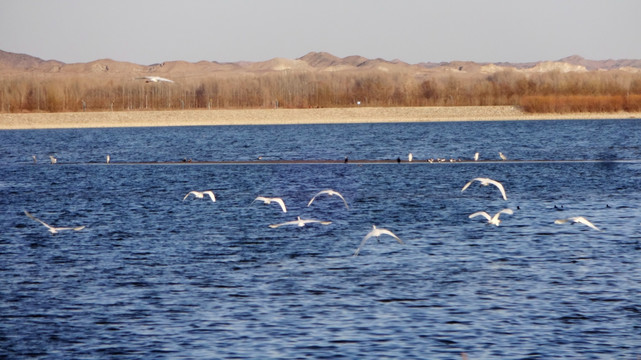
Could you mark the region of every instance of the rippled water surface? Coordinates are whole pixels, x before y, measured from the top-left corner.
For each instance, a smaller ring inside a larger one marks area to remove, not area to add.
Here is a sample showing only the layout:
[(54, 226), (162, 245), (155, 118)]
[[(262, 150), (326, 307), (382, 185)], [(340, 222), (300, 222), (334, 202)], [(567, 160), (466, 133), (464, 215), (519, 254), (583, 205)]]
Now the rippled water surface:
[[(641, 352), (641, 125), (638, 120), (548, 121), (151, 128), (0, 131), (0, 221), (0, 358), (351, 358), (459, 359), (464, 352), (471, 359), (637, 359)], [(419, 160), (412, 163), (262, 163), (255, 159), (278, 160), (406, 159), (409, 151)], [(358, 256), (351, 256), (374, 224), (395, 232), (404, 244), (386, 236), (369, 239)], [(473, 185), (463, 193), (462, 186), (474, 177), (490, 177), (503, 183), (509, 200), (503, 200), (495, 187)], [(56, 226), (87, 225), (82, 231), (65, 231), (52, 236), (44, 226), (24, 216), (23, 209)], [(504, 208), (514, 209), (514, 215), (503, 214), (498, 228), (468, 215), (481, 209), (493, 214)], [(294, 219), (298, 216), (333, 222), (328, 225), (267, 227)], [(554, 225), (554, 219), (585, 216), (603, 231), (597, 231), (583, 225)], [(337, 197), (319, 196), (309, 208), (306, 204), (317, 191), (330, 188), (341, 192), (350, 205), (348, 210)], [(283, 197), (290, 211), (283, 213), (276, 204), (251, 203), (257, 195)], [(182, 198), (191, 190), (213, 189), (217, 200)], [(426, 163), (427, 158), (470, 159), (478, 150), (482, 162)], [(224, 161), (243, 160), (244, 164), (203, 164), (198, 161)], [(58, 157), (57, 165), (49, 164), (48, 155)], [(510, 160), (499, 161), (499, 150)], [(113, 163), (104, 164), (108, 152)]]

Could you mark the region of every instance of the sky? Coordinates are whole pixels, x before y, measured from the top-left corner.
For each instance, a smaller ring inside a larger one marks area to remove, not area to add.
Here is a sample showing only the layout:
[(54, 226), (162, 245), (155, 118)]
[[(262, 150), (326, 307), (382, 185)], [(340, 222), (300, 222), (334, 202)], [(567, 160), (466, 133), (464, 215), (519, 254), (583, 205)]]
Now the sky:
[(440, 0), (197, 0), (0, 0), (0, 50), (31, 55), (47, 60), (57, 60), (67, 63), (88, 62), (105, 58), (145, 65), (173, 60), (234, 62), (239, 61), (263, 61), (278, 57), (295, 59), (313, 51), (324, 51), (339, 57), (358, 55), (372, 59), (399, 60), (409, 63), (453, 61), (498, 62), (524, 62), (560, 59), (574, 54), (593, 60), (618, 59), (641, 59), (641, 26), (638, 19), (641, 12), (641, 0)]

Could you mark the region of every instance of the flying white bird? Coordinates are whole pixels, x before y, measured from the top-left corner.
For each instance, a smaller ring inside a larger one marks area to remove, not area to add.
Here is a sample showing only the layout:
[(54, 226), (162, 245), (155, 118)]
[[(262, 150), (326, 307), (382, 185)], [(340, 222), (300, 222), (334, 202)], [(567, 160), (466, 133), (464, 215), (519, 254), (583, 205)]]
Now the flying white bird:
[(466, 190), (474, 181), (479, 181), (483, 186), (487, 186), (491, 184), (497, 187), (500, 191), (502, 195), (504, 200), (508, 200), (503, 186), (500, 182), (487, 178), (475, 178), (465, 184), (461, 191), (462, 192)]
[(282, 198), (274, 197), (268, 197), (258, 196), (252, 203), (256, 201), (262, 201), (266, 204), (270, 204), (272, 202), (278, 203), (285, 214), (287, 210), (284, 202)]
[(301, 219), (298, 215), (297, 220), (289, 221), (284, 223), (276, 224), (272, 224), (268, 226), (271, 228), (277, 228), (281, 226), (292, 225), (296, 225), (300, 227), (302, 227), (309, 223), (319, 223), (323, 225), (327, 225), (331, 224), (331, 221), (324, 221), (312, 219)]
[(580, 223), (585, 225), (598, 231), (602, 231), (601, 230), (585, 218), (580, 216), (576, 217), (572, 217), (565, 219), (558, 219), (553, 222), (556, 224), (563, 224), (569, 222), (571, 222), (571, 224), (576, 223)]
[(508, 214), (512, 215), (514, 211), (508, 208), (507, 208), (497, 212), (494, 216), (490, 216), (487, 212), (483, 211), (476, 212), (470, 215), (469, 214), (469, 218), (473, 218), (477, 216), (482, 216), (486, 218), (489, 224), (492, 224), (498, 226), (502, 222), (499, 218), (500, 215), (504, 213), (504, 214)]
[(479, 159), (479, 152), (476, 152), (474, 155), (474, 161), (478, 161)]
[(165, 82), (174, 83), (174, 81), (172, 80), (157, 76), (146, 76), (142, 77), (139, 77), (135, 79), (145, 80), (146, 83), (153, 82), (155, 83), (160, 82)]
[(317, 193), (309, 202), (307, 206), (309, 207), (312, 203), (319, 195), (326, 194), (329, 196), (333, 196), (336, 195), (342, 199), (347, 209), (349, 209), (349, 208), (348, 204), (344, 198), (340, 193), (330, 189), (326, 190), (324, 190)]
[(378, 237), (385, 234), (390, 236), (394, 238), (401, 244), (403, 244), (402, 240), (400, 238), (390, 231), (386, 229), (382, 228), (378, 228), (374, 225), (372, 225), (372, 229), (363, 239), (357, 250), (355, 252), (353, 256), (357, 256), (368, 239), (372, 237)]
[(72, 230), (77, 231), (81, 230), (85, 228), (85, 226), (69, 227), (54, 227), (35, 217), (31, 214), (25, 210), (23, 210), (26, 216), (40, 223), (45, 226), (52, 235), (64, 230)]
[(201, 191), (203, 192), (197, 191), (191, 191), (184, 196), (183, 201), (190, 195), (193, 194), (196, 198), (200, 198), (200, 199), (204, 198), (204, 195), (208, 195), (211, 199), (213, 203), (214, 202), (216, 201), (214, 193), (210, 190), (206, 190), (208, 191)]
[(57, 158), (53, 157), (54, 156), (49, 156), (51, 164), (56, 164), (57, 162)]
[(503, 160), (507, 160), (507, 157), (501, 152), (499, 152), (499, 157)]

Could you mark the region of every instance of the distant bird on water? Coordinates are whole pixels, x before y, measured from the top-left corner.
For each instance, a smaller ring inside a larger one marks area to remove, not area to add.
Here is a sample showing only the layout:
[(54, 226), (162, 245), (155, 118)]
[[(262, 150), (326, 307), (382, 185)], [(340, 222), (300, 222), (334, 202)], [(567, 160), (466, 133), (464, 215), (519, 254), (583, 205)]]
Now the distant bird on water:
[(475, 178), (465, 184), (461, 191), (462, 192), (466, 190), (474, 181), (479, 181), (483, 186), (487, 186), (491, 184), (497, 187), (500, 191), (502, 195), (504, 200), (508, 200), (507, 199), (506, 193), (503, 186), (500, 182), (487, 178)]
[(499, 157), (503, 160), (505, 160), (503, 161), (507, 160), (507, 157), (501, 152), (499, 152)]
[(204, 198), (204, 195), (208, 195), (211, 199), (213, 203), (214, 202), (216, 201), (214, 193), (210, 190), (199, 192), (201, 191), (191, 191), (185, 195), (184, 199), (183, 197), (183, 202), (188, 196), (193, 194), (195, 197), (200, 199)]
[(279, 204), (283, 212), (286, 213), (287, 211), (285, 204), (282, 198), (274, 197), (268, 197), (258, 196), (252, 203), (256, 201), (262, 201), (266, 204), (270, 204), (272, 202)]
[(478, 216), (482, 216), (486, 218), (489, 224), (499, 226), (499, 225), (501, 221), (498, 217), (502, 214), (513, 214), (513, 210), (507, 208), (497, 212), (494, 216), (490, 216), (487, 212), (483, 211), (476, 212), (470, 215), (469, 214), (469, 218), (473, 218)]
[(36, 163), (37, 163), (37, 160), (36, 155), (32, 155), (33, 162)]
[(172, 80), (157, 76), (143, 76), (145, 77), (141, 77), (135, 78), (141, 80), (145, 80), (146, 83), (152, 82), (156, 83), (161, 82), (165, 82), (174, 83), (174, 81)]
[(479, 159), (479, 152), (476, 152), (474, 155), (474, 161), (478, 161)]
[(331, 221), (324, 221), (312, 219), (301, 219), (298, 215), (297, 220), (289, 221), (284, 223), (276, 224), (269, 225), (270, 228), (277, 228), (282, 226), (291, 225), (297, 225), (298, 227), (302, 227), (309, 223), (319, 223), (323, 225), (327, 225), (331, 224)]
[(109, 164), (110, 162), (110, 156), (108, 153), (106, 156), (106, 163)]
[(365, 236), (361, 242), (361, 243), (353, 255), (353, 256), (357, 256), (358, 255), (368, 239), (372, 237), (378, 237), (382, 235), (387, 235), (392, 237), (397, 240), (400, 244), (403, 244), (402, 240), (397, 236), (389, 230), (382, 228), (378, 228), (374, 225), (372, 225), (372, 230)]
[(585, 218), (580, 216), (576, 217), (572, 217), (565, 219), (558, 219), (553, 222), (556, 224), (564, 224), (568, 222), (571, 222), (571, 224), (578, 223), (584, 224), (585, 225), (598, 231), (602, 231), (601, 230)]
[(408, 155), (408, 162), (412, 162), (413, 158), (413, 154), (410, 152)]
[(31, 214), (25, 210), (23, 210), (26, 216), (27, 216), (31, 219), (40, 223), (45, 226), (52, 235), (58, 233), (59, 231), (70, 230), (78, 231), (84, 229), (85, 227), (86, 226), (68, 227), (54, 227), (35, 217)]
[(53, 156), (49, 156), (51, 164), (56, 164), (57, 162), (57, 158), (56, 158)]
[(348, 204), (344, 198), (339, 192), (329, 189), (328, 190), (324, 190), (317, 193), (309, 202), (307, 206), (309, 207), (318, 196), (323, 194), (327, 194), (328, 196), (332, 196), (336, 195), (342, 199), (347, 209), (349, 209), (349, 205)]

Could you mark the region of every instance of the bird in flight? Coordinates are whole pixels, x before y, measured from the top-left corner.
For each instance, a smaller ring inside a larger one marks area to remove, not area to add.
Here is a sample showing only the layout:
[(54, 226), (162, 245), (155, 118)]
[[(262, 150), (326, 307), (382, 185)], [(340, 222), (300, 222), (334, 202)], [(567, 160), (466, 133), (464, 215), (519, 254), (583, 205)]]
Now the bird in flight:
[(270, 204), (272, 202), (278, 203), (285, 214), (287, 210), (284, 202), (282, 198), (274, 197), (268, 197), (258, 196), (252, 203), (256, 201), (262, 201), (266, 204)]
[(565, 219), (558, 219), (553, 222), (556, 224), (564, 224), (568, 222), (571, 222), (571, 224), (578, 223), (584, 224), (585, 225), (598, 231), (602, 231), (601, 230), (584, 217), (579, 216), (577, 217), (572, 217)]
[(461, 191), (462, 192), (466, 190), (474, 181), (478, 181), (484, 186), (493, 185), (497, 187), (500, 191), (502, 195), (504, 200), (507, 200), (507, 198), (504, 187), (503, 186), (500, 182), (487, 178), (482, 178), (478, 177), (480, 178), (475, 178), (465, 184)]
[(33, 220), (38, 222), (45, 226), (52, 235), (56, 234), (60, 231), (69, 230), (79, 231), (85, 228), (85, 226), (69, 227), (56, 227), (52, 226), (37, 218), (30, 213), (25, 210), (23, 210), (26, 216)]
[(372, 225), (372, 230), (365, 236), (361, 242), (361, 243), (355, 252), (353, 256), (357, 256), (358, 255), (368, 239), (372, 237), (378, 237), (382, 235), (388, 235), (394, 238), (401, 244), (403, 244), (402, 240), (397, 236), (389, 230), (382, 228), (378, 228), (374, 225)]
[(513, 214), (513, 210), (507, 208), (497, 212), (494, 216), (490, 216), (487, 212), (483, 211), (476, 212), (470, 215), (469, 214), (469, 218), (473, 218), (477, 216), (481, 216), (485, 217), (488, 221), (489, 224), (494, 224), (492, 225), (500, 226), (499, 225), (501, 221), (498, 217), (502, 214), (508, 214), (512, 215)]
[(326, 194), (329, 196), (333, 196), (335, 195), (341, 198), (343, 201), (347, 209), (349, 209), (349, 208), (348, 204), (344, 198), (339, 192), (329, 189), (328, 190), (324, 190), (317, 193), (309, 202), (307, 206), (309, 207), (313, 202), (319, 195)]
[(292, 225), (296, 225), (300, 227), (302, 227), (309, 223), (319, 223), (323, 225), (327, 225), (331, 224), (331, 221), (324, 221), (312, 219), (301, 219), (299, 215), (296, 220), (286, 222), (278, 224), (272, 224), (268, 226), (271, 228), (277, 228), (283, 226)]
[(196, 198), (200, 198), (200, 199), (204, 198), (204, 195), (208, 195), (211, 199), (213, 203), (214, 202), (216, 201), (214, 193), (210, 190), (206, 190), (208, 191), (191, 191), (188, 193), (187, 193), (183, 199), (183, 202), (188, 196), (193, 194)]
[(156, 83), (161, 82), (165, 82), (174, 83), (174, 81), (169, 79), (157, 76), (146, 76), (142, 77), (139, 77), (135, 79), (145, 80), (146, 83), (152, 82)]

